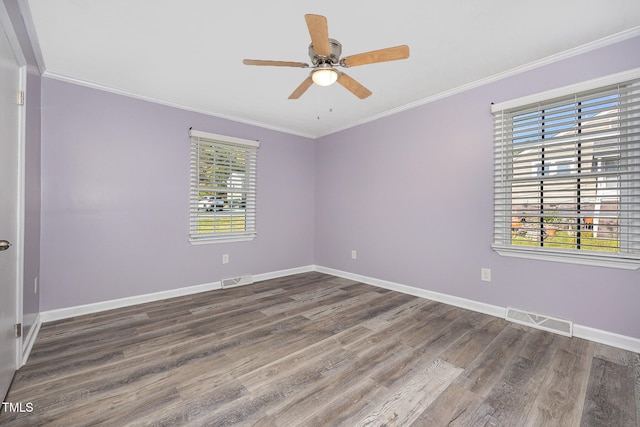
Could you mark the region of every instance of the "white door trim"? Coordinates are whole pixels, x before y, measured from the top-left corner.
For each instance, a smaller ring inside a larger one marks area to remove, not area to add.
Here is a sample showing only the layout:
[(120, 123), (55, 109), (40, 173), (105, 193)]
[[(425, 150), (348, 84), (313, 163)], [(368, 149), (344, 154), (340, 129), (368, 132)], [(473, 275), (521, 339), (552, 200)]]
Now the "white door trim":
[[(24, 252), (25, 230), (25, 180), (26, 174), (25, 170), (26, 160), (26, 93), (27, 66), (26, 63), (22, 63), (20, 70), (20, 90), (24, 92), (25, 103), (21, 107), (19, 111), (19, 134), (18, 165), (17, 212), (18, 238), (16, 245), (18, 249), (17, 258), (16, 302), (17, 306), (17, 318), (16, 323), (20, 323), (24, 328), (23, 307), (24, 275)], [(24, 331), (21, 338), (18, 341), (16, 352), (17, 370), (22, 366), (23, 353)]]
[[(16, 252), (16, 316), (15, 323), (23, 324), (23, 300), (24, 246), (25, 224), (24, 220), (25, 202), (25, 196), (24, 192), (25, 184), (25, 167), (26, 123), (25, 116), (26, 102), (19, 110), (19, 117), (18, 130), (19, 136), (18, 145), (18, 159), (17, 172), (18, 176), (16, 192), (17, 192), (17, 239), (14, 245)], [(23, 53), (17, 36), (15, 32), (8, 12), (4, 4), (4, 2), (0, 1), (0, 22), (5, 31), (8, 40), (14, 52), (15, 57), (19, 67), (19, 90), (24, 91), (26, 100), (26, 87), (27, 63)], [(16, 341), (16, 371), (22, 364), (22, 355), (23, 351), (22, 338)]]

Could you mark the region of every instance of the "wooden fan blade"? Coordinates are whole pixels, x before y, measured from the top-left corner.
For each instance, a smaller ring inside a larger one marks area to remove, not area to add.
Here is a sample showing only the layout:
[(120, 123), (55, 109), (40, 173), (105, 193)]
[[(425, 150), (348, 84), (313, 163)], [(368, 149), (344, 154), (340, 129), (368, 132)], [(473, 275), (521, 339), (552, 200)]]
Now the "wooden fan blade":
[(274, 66), (295, 67), (306, 68), (310, 65), (300, 62), (280, 61), (266, 60), (262, 60), (244, 59), (243, 62), (245, 65), (268, 66)]
[(311, 76), (309, 76), (295, 89), (289, 97), (288, 99), (298, 99), (313, 83)]
[(324, 16), (311, 14), (306, 14), (305, 18), (311, 38), (313, 48), (318, 55), (329, 57), (331, 52), (328, 31), (328, 26), (326, 18)]
[(371, 95), (373, 93), (351, 77), (344, 73), (341, 73), (336, 81), (359, 98), (364, 99)]
[(364, 53), (358, 54), (343, 58), (341, 61), (341, 65), (348, 67), (356, 66), (374, 63), (405, 59), (409, 57), (409, 47), (405, 44), (400, 46), (392, 47)]

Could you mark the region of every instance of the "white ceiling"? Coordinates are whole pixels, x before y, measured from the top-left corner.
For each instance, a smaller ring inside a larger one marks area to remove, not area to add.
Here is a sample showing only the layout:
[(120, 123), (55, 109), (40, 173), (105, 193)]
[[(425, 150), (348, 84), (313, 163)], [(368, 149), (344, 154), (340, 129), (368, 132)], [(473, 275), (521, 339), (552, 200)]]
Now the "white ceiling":
[[(322, 136), (423, 102), (579, 47), (593, 43), (598, 45), (640, 33), (640, 0), (540, 0), (534, 1), (488, 0), (369, 2), (362, 1), (324, 0), (316, 4), (299, 0), (250, 0), (240, 1), (182, 0), (26, 0), (39, 46), (40, 66), (48, 76), (79, 82), (194, 110), (310, 137)], [(328, 18), (329, 36), (343, 43), (343, 56), (404, 44), (410, 45), (410, 59), (349, 68), (344, 71), (374, 93), (368, 99), (360, 100), (338, 84), (324, 88), (313, 85), (299, 100), (289, 100), (288, 96), (308, 75), (309, 69), (242, 65), (243, 58), (309, 62), (307, 51), (310, 39), (304, 18), (305, 13), (321, 14)]]

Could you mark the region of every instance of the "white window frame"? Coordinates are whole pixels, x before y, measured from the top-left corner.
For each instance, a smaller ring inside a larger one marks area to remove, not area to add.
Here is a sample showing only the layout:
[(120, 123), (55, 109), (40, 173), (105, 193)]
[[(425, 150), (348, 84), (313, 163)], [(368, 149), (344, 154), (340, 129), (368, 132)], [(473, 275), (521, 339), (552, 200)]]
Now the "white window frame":
[(256, 236), (257, 158), (259, 142), (228, 136), (199, 131), (191, 129), (189, 133), (191, 146), (190, 165), (189, 228), (189, 240), (191, 244), (202, 244), (253, 240)]
[[(514, 150), (507, 150), (508, 146), (514, 143), (501, 127), (504, 113), (537, 104), (546, 105), (556, 99), (640, 79), (640, 68), (545, 92), (492, 105), (491, 110), (495, 118), (494, 151), (494, 237), (492, 247), (499, 255), (522, 258), (627, 269), (634, 270), (640, 268), (640, 175), (640, 118), (636, 119), (639, 109), (636, 105), (631, 121), (625, 123), (630, 127), (622, 138), (627, 145), (627, 152), (632, 151), (625, 164), (632, 172), (626, 174), (620, 188), (621, 197), (626, 197), (623, 203), (630, 208), (622, 210), (621, 227), (625, 231), (621, 232), (620, 243), (621, 251), (617, 253), (515, 245), (511, 243), (511, 222), (512, 214), (510, 190), (511, 186), (510, 168), (513, 161)], [(640, 83), (637, 91), (633, 90), (633, 103), (640, 103)]]

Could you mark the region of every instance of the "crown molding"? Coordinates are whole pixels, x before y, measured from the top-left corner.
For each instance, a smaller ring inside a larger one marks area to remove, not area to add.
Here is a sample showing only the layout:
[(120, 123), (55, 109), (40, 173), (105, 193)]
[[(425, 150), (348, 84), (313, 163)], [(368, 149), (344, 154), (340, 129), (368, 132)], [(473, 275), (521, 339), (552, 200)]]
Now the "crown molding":
[[(330, 129), (324, 132), (314, 133), (303, 132), (290, 128), (271, 125), (267, 123), (251, 120), (236, 116), (202, 109), (165, 100), (155, 98), (130, 91), (115, 88), (105, 85), (45, 70), (42, 75), (49, 78), (141, 100), (219, 118), (284, 133), (314, 139), (326, 136), (364, 124), (430, 103), (522, 73), (536, 69), (629, 39), (640, 35), (640, 26), (639, 26), (600, 39), (523, 65), (518, 67), (477, 80), (392, 109), (387, 110), (342, 126)], [(37, 46), (33, 46), (35, 51)]]
[(640, 27), (634, 27), (634, 28), (617, 33), (589, 43), (522, 65), (494, 75), (465, 84), (401, 106), (394, 108), (338, 128), (335, 128), (327, 132), (317, 136), (318, 137), (326, 136), (344, 130), (389, 116), (408, 110), (473, 89), (513, 76), (539, 68), (623, 41), (640, 35)]
[(294, 129), (276, 126), (271, 125), (267, 123), (251, 120), (240, 117), (217, 112), (210, 111), (174, 102), (156, 98), (130, 91), (116, 88), (106, 85), (85, 80), (49, 71), (45, 71), (42, 75), (44, 77), (114, 94), (170, 107), (232, 121), (288, 134), (315, 139), (315, 135), (298, 131)]

